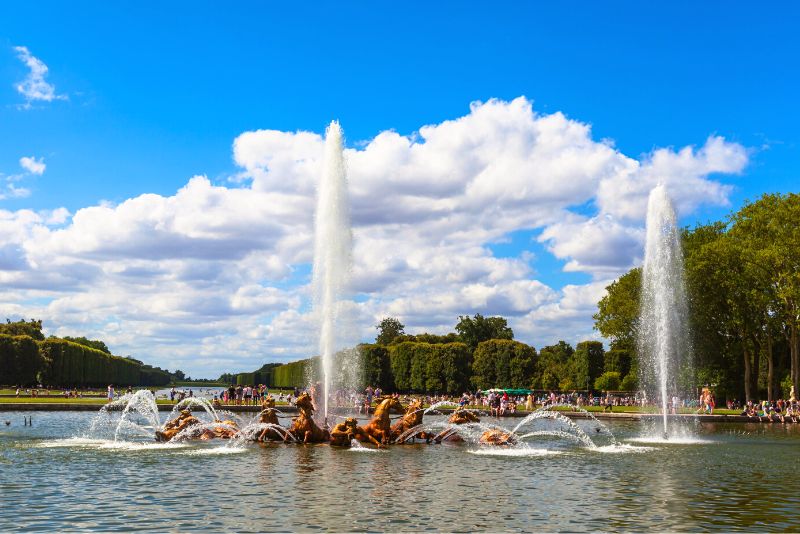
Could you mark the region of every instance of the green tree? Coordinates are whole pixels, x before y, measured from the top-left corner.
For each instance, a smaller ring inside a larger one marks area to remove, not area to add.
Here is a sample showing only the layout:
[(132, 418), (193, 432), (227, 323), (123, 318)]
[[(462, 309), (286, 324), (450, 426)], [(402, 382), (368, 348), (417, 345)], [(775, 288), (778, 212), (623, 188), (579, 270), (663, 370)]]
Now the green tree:
[(635, 373), (631, 373), (626, 375), (624, 379), (621, 382), (619, 386), (620, 390), (625, 391), (633, 391), (637, 390), (638, 384), (638, 380)]
[(475, 350), (480, 342), (492, 339), (505, 339), (510, 340), (514, 338), (513, 331), (507, 324), (507, 320), (502, 317), (486, 317), (476, 313), (474, 317), (464, 316), (459, 316), (459, 321), (455, 328), (459, 335), (461, 341), (467, 345), (471, 351)]
[(605, 391), (616, 391), (620, 390), (621, 381), (620, 374), (616, 372), (605, 372), (595, 380), (594, 386), (596, 390)]
[(561, 389), (572, 389), (572, 387), (585, 388), (589, 388), (596, 378), (602, 374), (604, 369), (604, 358), (605, 352), (602, 343), (598, 341), (584, 341), (577, 344), (574, 356), (574, 372), (572, 378), (575, 384), (571, 387)]
[(381, 345), (390, 345), (398, 336), (402, 336), (405, 334), (404, 330), (404, 326), (398, 319), (391, 317), (385, 317), (376, 327), (378, 333), (376, 340), (376, 344)]
[(619, 372), (621, 376), (627, 376), (631, 370), (631, 362), (632, 358), (629, 350), (623, 349), (612, 349), (604, 353), (604, 363), (603, 370), (604, 372), (611, 371)]
[[(800, 222), (800, 195), (792, 193), (787, 195), (765, 194), (756, 202), (745, 204), (732, 218), (733, 225), (729, 235), (739, 245), (750, 268), (763, 272), (758, 278), (768, 280), (770, 289), (774, 294), (774, 310), (760, 310), (767, 314), (772, 311), (780, 323), (785, 326), (783, 333), (789, 346), (790, 358), (790, 376), (796, 391), (800, 391)], [(770, 377), (770, 388), (774, 382), (774, 377)]]
[(636, 267), (615, 281), (606, 288), (607, 293), (598, 304), (598, 311), (593, 317), (595, 321), (595, 327), (603, 336), (611, 341), (611, 348), (626, 349), (635, 353), (639, 319), (639, 308), (641, 284), (641, 269)]
[(574, 387), (576, 382), (573, 358), (574, 348), (563, 340), (554, 345), (548, 346), (541, 349), (536, 364), (536, 369), (534, 377), (531, 382), (533, 388), (539, 387), (543, 389), (557, 389), (563, 382), (567, 387), (572, 386)]

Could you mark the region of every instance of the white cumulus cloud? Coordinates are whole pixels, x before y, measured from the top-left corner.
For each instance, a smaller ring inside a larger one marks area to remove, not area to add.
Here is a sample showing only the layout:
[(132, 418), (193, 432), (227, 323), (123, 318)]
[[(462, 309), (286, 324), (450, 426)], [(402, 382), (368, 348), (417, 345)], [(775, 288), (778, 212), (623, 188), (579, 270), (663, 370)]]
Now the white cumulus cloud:
[[(731, 190), (718, 175), (742, 172), (749, 159), (745, 147), (712, 136), (700, 148), (660, 149), (639, 158), (629, 157), (607, 142), (593, 139), (590, 126), (559, 113), (540, 115), (528, 99), (474, 103), (463, 117), (423, 126), (411, 136), (386, 130), (346, 151), (354, 237), (353, 302), (345, 306), (357, 326), (355, 340), (374, 338), (374, 326), (384, 315), (398, 316), (410, 332), (450, 332), (461, 314), (506, 315), (520, 340), (540, 346), (562, 339), (573, 341), (593, 336), (591, 315), (608, 282), (641, 260), (645, 202), (652, 186), (665, 182), (681, 213), (689, 213), (702, 204), (725, 205)], [(324, 141), (317, 133), (262, 130), (241, 133), (233, 142), (233, 158), (241, 169), (230, 187), (214, 185), (204, 176), (193, 177), (170, 197), (145, 193), (115, 205), (104, 203), (69, 212), (0, 211), (0, 287), (6, 296), (0, 303), (0, 316), (42, 317), (58, 335), (79, 334), (105, 339), (114, 351), (195, 375), (214, 376), (222, 372), (254, 369), (269, 360), (286, 361), (315, 353), (316, 340), (309, 285), (316, 184), (321, 173)], [(563, 262), (565, 271), (587, 273), (591, 282), (561, 286), (546, 283), (537, 266), (538, 245)], [(500, 257), (491, 250), (519, 230), (532, 232), (537, 238), (518, 252)]]

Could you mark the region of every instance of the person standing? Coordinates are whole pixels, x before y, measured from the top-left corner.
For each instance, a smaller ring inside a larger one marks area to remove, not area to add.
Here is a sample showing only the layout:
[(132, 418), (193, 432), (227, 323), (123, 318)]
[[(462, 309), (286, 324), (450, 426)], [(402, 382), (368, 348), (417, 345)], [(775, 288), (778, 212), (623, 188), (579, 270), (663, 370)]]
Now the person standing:
[(368, 386), (365, 391), (366, 399), (366, 405), (367, 407), (371, 406), (372, 401), (373, 399), (374, 391), (372, 387)]
[(107, 389), (107, 398), (109, 402), (113, 401), (114, 399), (114, 390), (113, 385), (110, 384)]
[(534, 401), (533, 394), (531, 391), (527, 396), (525, 406), (526, 411), (533, 411), (534, 409)]

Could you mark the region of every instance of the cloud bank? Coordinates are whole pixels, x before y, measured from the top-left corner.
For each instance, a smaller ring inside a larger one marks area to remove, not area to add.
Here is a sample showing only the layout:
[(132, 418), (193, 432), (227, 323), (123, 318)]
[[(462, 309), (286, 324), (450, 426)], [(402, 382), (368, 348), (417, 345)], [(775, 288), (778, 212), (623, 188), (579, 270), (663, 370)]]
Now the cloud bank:
[[(358, 327), (354, 340), (374, 338), (374, 326), (384, 315), (398, 316), (410, 332), (451, 330), (459, 314), (499, 314), (508, 317), (518, 339), (540, 346), (562, 339), (573, 341), (593, 336), (591, 315), (609, 280), (641, 261), (646, 200), (651, 187), (665, 183), (684, 215), (704, 204), (726, 205), (731, 189), (715, 176), (741, 172), (749, 162), (746, 148), (712, 135), (701, 147), (663, 148), (636, 159), (624, 154), (607, 141), (593, 140), (590, 126), (560, 114), (538, 115), (527, 99), (473, 103), (465, 116), (423, 127), (409, 137), (388, 130), (346, 152), (354, 231), (353, 301), (349, 306)], [(215, 376), (223, 371), (252, 369), (267, 361), (284, 361), (313, 354), (316, 342), (309, 292), (315, 186), (321, 171), (324, 139), (316, 133), (261, 130), (242, 133), (233, 142), (233, 158), (242, 171), (224, 187), (197, 175), (171, 197), (143, 194), (114, 206), (88, 206), (71, 215), (62, 209), (46, 213), (0, 211), (0, 316), (43, 317), (54, 334), (85, 334), (105, 339), (113, 350), (194, 375)], [(565, 271), (587, 273), (589, 283), (554, 288), (538, 279), (535, 246), (563, 261)], [(521, 229), (533, 231), (539, 241), (509, 257), (495, 257), (491, 247)]]

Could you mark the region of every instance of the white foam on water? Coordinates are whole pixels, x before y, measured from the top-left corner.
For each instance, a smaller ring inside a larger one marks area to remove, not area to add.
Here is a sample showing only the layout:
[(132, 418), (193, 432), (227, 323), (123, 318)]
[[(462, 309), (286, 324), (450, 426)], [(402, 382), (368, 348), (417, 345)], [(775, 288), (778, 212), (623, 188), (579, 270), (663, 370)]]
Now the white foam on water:
[(528, 447), (518, 447), (506, 448), (496, 447), (488, 448), (489, 447), (467, 451), (471, 454), (482, 456), (516, 457), (541, 457), (559, 455), (563, 452), (553, 450)]
[(712, 440), (688, 436), (680, 436), (665, 438), (661, 436), (643, 436), (625, 439), (630, 442), (650, 444), (673, 445), (685, 445), (708, 444), (716, 443)]
[(354, 452), (365, 452), (369, 453), (376, 452), (388, 452), (387, 449), (372, 448), (363, 446), (361, 443), (354, 439), (355, 440), (351, 440), (351, 447), (347, 450)]
[(194, 449), (185, 451), (181, 451), (182, 454), (194, 456), (205, 456), (237, 454), (246, 452), (248, 449), (241, 447), (219, 446), (220, 447)]
[(99, 449), (133, 451), (164, 450), (172, 450), (187, 447), (183, 444), (173, 443), (164, 443), (154, 442), (150, 443), (118, 441), (108, 441), (100, 446)]
[(348, 451), (354, 452), (365, 453), (384, 453), (389, 451), (386, 449), (381, 449), (364, 447), (356, 448), (351, 447)]
[(39, 442), (32, 445), (33, 447), (40, 448), (80, 447), (97, 447), (108, 441), (106, 440), (73, 437), (71, 438), (59, 439), (48, 441)]
[(169, 450), (185, 448), (185, 444), (150, 442), (136, 442), (118, 441), (94, 439), (74, 437), (41, 442), (34, 445), (35, 447), (46, 448), (85, 448), (111, 450), (137, 451), (148, 450)]
[(643, 453), (655, 449), (652, 447), (638, 446), (627, 444), (611, 444), (613, 445), (599, 446), (593, 449), (589, 449), (593, 452), (617, 454), (632, 453)]

